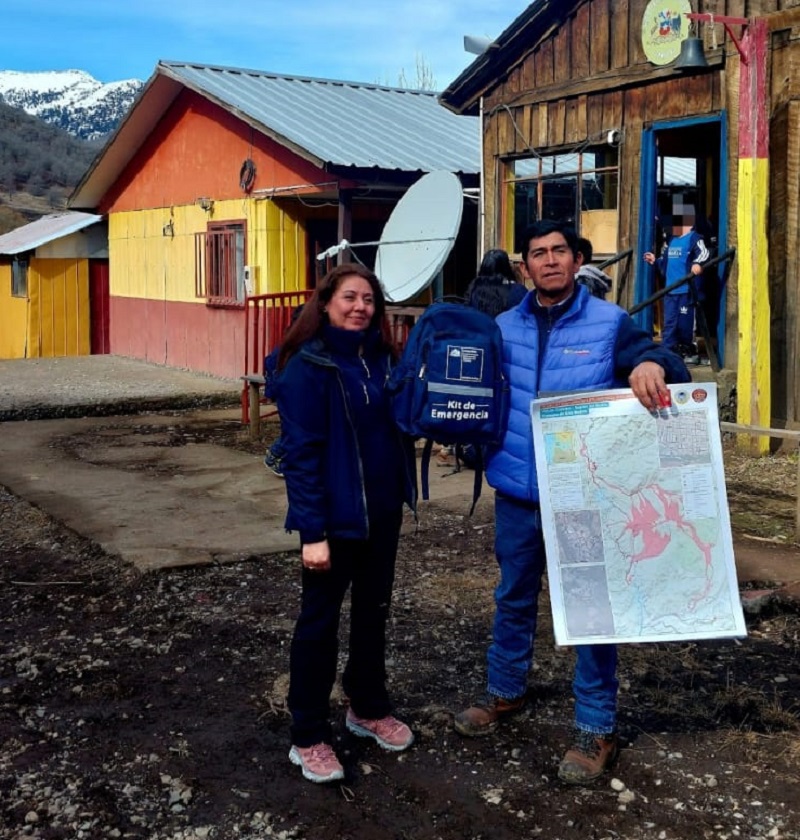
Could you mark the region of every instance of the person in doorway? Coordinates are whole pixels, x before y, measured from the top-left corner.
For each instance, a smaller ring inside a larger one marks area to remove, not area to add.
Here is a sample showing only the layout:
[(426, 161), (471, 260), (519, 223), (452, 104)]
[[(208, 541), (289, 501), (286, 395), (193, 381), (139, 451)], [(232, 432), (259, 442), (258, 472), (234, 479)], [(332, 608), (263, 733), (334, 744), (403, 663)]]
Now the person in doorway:
[(413, 442), (401, 434), (393, 420), (385, 384), (393, 354), (383, 292), (377, 276), (359, 264), (341, 264), (324, 276), (282, 346), (279, 357), (276, 395), (281, 421), (288, 508), (285, 528), (299, 533), (302, 563), (302, 599), (291, 645), (288, 704), (292, 717), (290, 758), (313, 783), (343, 779), (343, 768), (331, 745), (330, 698), (336, 675), (340, 611), (347, 588), (351, 589), (351, 614), (348, 656), (342, 679), (343, 689), (349, 700), (345, 727), (357, 736), (373, 738), (382, 749), (404, 751), (414, 741), (410, 728), (393, 716), (386, 685), (385, 638), (404, 503), (416, 505), (416, 469)]
[(702, 276), (698, 284), (700, 308), (704, 314), (711, 346), (706, 348), (706, 355), (700, 354), (700, 365), (711, 365), (709, 356), (712, 351), (719, 359), (718, 338), (717, 334), (719, 325), (721, 286), (718, 266), (708, 267), (708, 263), (719, 255), (719, 242), (712, 219), (702, 216), (698, 216), (695, 226), (695, 230), (701, 237), (709, 254), (709, 260), (704, 264)]
[[(496, 589), (492, 642), (488, 651), (488, 697), (454, 716), (454, 728), (460, 735), (472, 737), (490, 734), (503, 719), (525, 708), (537, 618), (537, 601), (546, 564), (529, 404), (541, 392), (592, 390), (628, 385), (647, 410), (656, 411), (669, 402), (668, 382), (687, 382), (690, 376), (680, 357), (656, 343), (620, 307), (592, 296), (575, 278), (580, 262), (575, 231), (561, 222), (539, 221), (525, 230), (522, 250), (523, 266), (534, 287), (519, 305), (498, 317), (504, 344), (504, 372), (511, 388), (511, 408), (502, 445), (488, 453), (487, 480), (495, 490), (495, 549), (501, 577)], [(558, 776), (566, 783), (583, 784), (597, 780), (618, 755), (616, 652), (614, 644), (578, 646), (573, 685), (575, 700), (574, 740), (559, 766)]]
[(593, 257), (593, 247), (591, 241), (582, 237), (578, 239), (578, 252), (581, 258), (581, 263), (576, 274), (576, 279), (578, 283), (587, 287), (593, 296), (604, 299), (612, 287), (613, 279), (598, 268), (591, 264)]
[[(654, 265), (668, 286), (690, 274), (696, 279), (703, 275), (703, 264), (711, 257), (703, 239), (695, 229), (695, 216), (691, 213), (673, 216), (672, 236), (658, 259), (653, 252), (647, 252), (642, 256), (648, 264)], [(684, 284), (667, 293), (663, 299), (664, 320), (661, 340), (663, 345), (681, 355), (687, 364), (699, 364), (700, 360), (695, 339), (695, 321), (694, 300), (688, 286)], [(698, 288), (699, 278), (696, 284), (697, 294), (702, 297), (702, 289)]]

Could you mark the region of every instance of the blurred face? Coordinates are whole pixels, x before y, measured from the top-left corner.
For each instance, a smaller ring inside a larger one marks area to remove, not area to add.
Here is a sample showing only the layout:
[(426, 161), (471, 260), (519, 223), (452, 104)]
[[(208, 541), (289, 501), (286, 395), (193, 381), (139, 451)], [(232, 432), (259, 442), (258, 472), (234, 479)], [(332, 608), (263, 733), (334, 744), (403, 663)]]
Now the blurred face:
[(531, 279), (538, 293), (539, 302), (546, 307), (555, 304), (568, 298), (572, 292), (575, 282), (575, 274), (581, 264), (580, 255), (576, 258), (562, 233), (554, 232), (543, 237), (531, 239), (526, 257), (523, 264), (526, 275)]
[(341, 279), (338, 287), (326, 307), (326, 311), (332, 326), (342, 329), (351, 330), (366, 330), (375, 314), (375, 306), (373, 290), (369, 282), (365, 279), (357, 275), (347, 275)]

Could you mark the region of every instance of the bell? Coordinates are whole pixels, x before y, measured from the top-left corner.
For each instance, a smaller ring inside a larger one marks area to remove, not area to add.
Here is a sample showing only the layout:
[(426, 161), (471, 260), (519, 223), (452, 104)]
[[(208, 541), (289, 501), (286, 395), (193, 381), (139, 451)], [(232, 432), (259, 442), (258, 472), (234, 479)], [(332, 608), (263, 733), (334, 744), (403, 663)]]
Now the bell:
[(674, 65), (675, 69), (684, 71), (704, 69), (709, 66), (706, 58), (702, 39), (697, 37), (687, 37), (681, 43), (680, 53)]

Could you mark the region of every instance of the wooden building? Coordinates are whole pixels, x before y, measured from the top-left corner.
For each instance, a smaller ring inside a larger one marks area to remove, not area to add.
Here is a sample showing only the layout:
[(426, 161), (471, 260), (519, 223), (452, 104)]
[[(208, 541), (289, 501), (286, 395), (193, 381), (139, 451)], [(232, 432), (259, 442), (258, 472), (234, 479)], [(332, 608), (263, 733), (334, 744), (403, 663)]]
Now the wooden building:
[[(677, 203), (690, 204), (716, 237), (718, 254), (736, 249), (728, 282), (721, 266), (711, 279), (708, 307), (712, 320), (718, 306), (717, 347), (725, 366), (736, 371), (739, 421), (762, 426), (800, 423), (800, 325), (798, 321), (798, 284), (800, 185), (800, 3), (796, 0), (540, 0), (531, 4), (443, 93), (440, 101), (458, 113), (481, 116), (483, 144), (483, 244), (516, 250), (518, 233), (534, 218), (570, 218), (602, 257), (630, 252), (616, 263), (616, 300), (629, 309), (657, 290), (655, 273), (641, 255), (662, 245), (660, 225)], [(686, 38), (699, 38), (702, 60), (686, 62)], [(658, 307), (647, 307), (636, 315), (643, 325), (657, 328)]]
[[(463, 188), (477, 190), (479, 164), (477, 119), (444, 109), (435, 94), (364, 84), (278, 75), (260, 71), (161, 61), (126, 117), (100, 153), (71, 197), (69, 206), (101, 214), (108, 219), (111, 353), (227, 377), (245, 374), (246, 300), (256, 296), (312, 289), (321, 265), (316, 256), (346, 239), (355, 257), (373, 267), (376, 241), (399, 198), (426, 172), (442, 170), (458, 174)], [(471, 278), (475, 264), (477, 211), (463, 227), (446, 271)]]
[(0, 236), (0, 358), (33, 358), (83, 355), (108, 352), (108, 290), (107, 229), (101, 216), (77, 212), (66, 212), (49, 215)]

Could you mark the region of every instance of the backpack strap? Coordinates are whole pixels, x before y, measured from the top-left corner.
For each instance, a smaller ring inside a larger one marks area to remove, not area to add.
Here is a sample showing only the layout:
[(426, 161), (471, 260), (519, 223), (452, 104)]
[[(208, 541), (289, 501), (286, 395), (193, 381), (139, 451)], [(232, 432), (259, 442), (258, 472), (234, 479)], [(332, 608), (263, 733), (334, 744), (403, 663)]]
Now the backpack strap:
[(420, 468), (422, 497), (423, 500), (429, 500), (429, 469), (432, 452), (432, 448), (434, 442), (431, 438), (427, 438), (424, 445), (421, 458), (421, 470)]
[(478, 501), (481, 495), (484, 469), (484, 454), (483, 447), (477, 445), (476, 450), (476, 458), (474, 470), (473, 499), (469, 514), (469, 516), (472, 516)]

